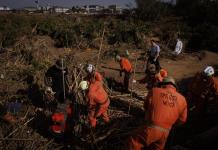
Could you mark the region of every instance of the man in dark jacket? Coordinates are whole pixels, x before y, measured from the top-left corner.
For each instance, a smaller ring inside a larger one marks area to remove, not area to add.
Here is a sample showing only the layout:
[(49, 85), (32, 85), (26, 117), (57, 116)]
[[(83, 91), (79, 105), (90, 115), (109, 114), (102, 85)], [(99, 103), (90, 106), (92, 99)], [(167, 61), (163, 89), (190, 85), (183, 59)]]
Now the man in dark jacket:
[(45, 82), (47, 86), (51, 86), (52, 89), (55, 93), (55, 98), (60, 102), (64, 102), (66, 97), (69, 86), (68, 87), (69, 83), (67, 79), (68, 71), (68, 70), (63, 60), (63, 59), (56, 61), (56, 64), (49, 68), (45, 75)]

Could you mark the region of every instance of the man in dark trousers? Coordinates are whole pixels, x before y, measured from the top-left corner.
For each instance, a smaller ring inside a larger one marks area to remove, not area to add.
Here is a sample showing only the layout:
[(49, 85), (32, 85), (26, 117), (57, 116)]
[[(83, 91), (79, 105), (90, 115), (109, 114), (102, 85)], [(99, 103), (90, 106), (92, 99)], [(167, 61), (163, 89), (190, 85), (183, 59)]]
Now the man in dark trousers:
[(160, 53), (160, 49), (159, 45), (156, 44), (154, 40), (151, 40), (151, 47), (148, 52), (148, 58), (146, 68), (146, 73), (149, 65), (150, 64), (155, 64), (156, 68), (156, 70), (160, 70), (161, 66), (160, 68), (159, 57)]

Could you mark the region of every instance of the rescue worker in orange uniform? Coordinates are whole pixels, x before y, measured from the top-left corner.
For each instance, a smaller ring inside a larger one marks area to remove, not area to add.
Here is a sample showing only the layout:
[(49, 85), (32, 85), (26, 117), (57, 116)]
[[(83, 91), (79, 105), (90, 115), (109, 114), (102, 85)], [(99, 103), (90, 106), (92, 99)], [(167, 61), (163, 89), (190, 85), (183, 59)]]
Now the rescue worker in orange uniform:
[(129, 60), (126, 58), (118, 56), (116, 56), (116, 59), (120, 64), (121, 69), (120, 74), (121, 78), (122, 76), (122, 72), (126, 73), (125, 74), (123, 83), (124, 85), (124, 91), (127, 92), (128, 92), (129, 85), (129, 81), (131, 76), (131, 74), (133, 70), (132, 71), (132, 66)]
[(97, 123), (97, 117), (102, 117), (103, 120), (107, 123), (109, 122), (109, 118), (107, 112), (110, 102), (108, 95), (103, 87), (102, 83), (99, 81), (92, 82), (88, 83), (87, 81), (82, 81), (79, 85), (82, 90), (87, 90), (88, 109), (88, 118), (90, 122), (91, 127), (95, 128)]
[(51, 131), (54, 136), (58, 137), (62, 136), (68, 132), (71, 132), (73, 129), (74, 124), (72, 120), (73, 114), (73, 104), (69, 104), (66, 109), (67, 110), (59, 111), (61, 112), (56, 112), (51, 116), (52, 122), (52, 124), (50, 128)]
[(163, 150), (168, 137), (170, 131), (173, 125), (177, 123), (178, 124), (182, 124), (186, 122), (187, 116), (187, 106), (185, 98), (180, 94), (176, 91), (176, 86), (175, 81), (173, 78), (169, 77), (164, 79), (160, 88), (153, 88), (149, 93), (144, 105), (145, 111), (145, 116), (146, 124), (137, 130), (136, 131), (128, 140), (128, 148), (126, 149), (133, 150), (140, 150), (144, 148), (147, 150)]
[[(188, 89), (189, 89), (188, 96), (188, 100), (191, 106), (192, 105), (195, 110), (195, 114), (201, 116), (202, 112), (203, 114), (205, 113), (207, 109), (211, 111), (217, 111), (218, 113), (218, 78), (213, 76), (215, 72), (214, 69), (212, 66), (208, 66), (203, 70), (205, 71), (197, 73), (191, 82)], [(214, 103), (216, 108), (207, 108), (208, 104), (209, 103)]]
[(103, 82), (103, 78), (101, 74), (95, 70), (95, 68), (92, 64), (88, 64), (86, 70), (87, 74), (88, 72), (88, 77), (87, 77), (90, 83), (91, 82), (98, 81)]

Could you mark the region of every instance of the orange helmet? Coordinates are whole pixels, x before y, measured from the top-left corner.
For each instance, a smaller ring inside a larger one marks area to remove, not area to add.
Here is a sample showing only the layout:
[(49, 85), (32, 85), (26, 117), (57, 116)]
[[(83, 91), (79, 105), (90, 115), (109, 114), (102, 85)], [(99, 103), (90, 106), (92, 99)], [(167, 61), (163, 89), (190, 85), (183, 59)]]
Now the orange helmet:
[(168, 76), (168, 72), (164, 69), (161, 69), (160, 71), (160, 75), (164, 78)]

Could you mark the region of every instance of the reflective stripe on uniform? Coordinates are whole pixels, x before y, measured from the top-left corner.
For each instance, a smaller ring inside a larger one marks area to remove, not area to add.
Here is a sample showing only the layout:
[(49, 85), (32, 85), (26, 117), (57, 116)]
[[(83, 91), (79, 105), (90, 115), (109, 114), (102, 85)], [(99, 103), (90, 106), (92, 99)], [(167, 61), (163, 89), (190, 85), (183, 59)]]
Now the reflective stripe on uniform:
[(153, 124), (147, 124), (147, 126), (151, 128), (155, 128), (161, 131), (168, 132), (170, 131), (170, 129), (161, 127)]

